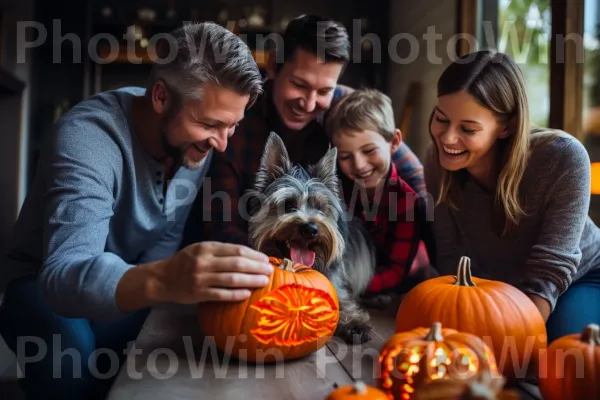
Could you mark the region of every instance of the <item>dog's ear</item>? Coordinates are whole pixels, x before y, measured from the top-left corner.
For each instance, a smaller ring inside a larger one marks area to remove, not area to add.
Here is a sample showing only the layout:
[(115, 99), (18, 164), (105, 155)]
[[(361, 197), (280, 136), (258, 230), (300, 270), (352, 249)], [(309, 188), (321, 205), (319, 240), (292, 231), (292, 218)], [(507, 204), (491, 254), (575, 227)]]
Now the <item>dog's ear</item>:
[(288, 153), (282, 140), (276, 133), (271, 132), (267, 140), (261, 159), (260, 165), (256, 177), (255, 188), (261, 191), (265, 189), (268, 184), (285, 174), (291, 169), (292, 165)]
[(337, 148), (331, 147), (327, 152), (309, 171), (311, 175), (316, 177), (322, 181), (331, 191), (337, 195), (339, 195), (339, 189), (337, 171)]

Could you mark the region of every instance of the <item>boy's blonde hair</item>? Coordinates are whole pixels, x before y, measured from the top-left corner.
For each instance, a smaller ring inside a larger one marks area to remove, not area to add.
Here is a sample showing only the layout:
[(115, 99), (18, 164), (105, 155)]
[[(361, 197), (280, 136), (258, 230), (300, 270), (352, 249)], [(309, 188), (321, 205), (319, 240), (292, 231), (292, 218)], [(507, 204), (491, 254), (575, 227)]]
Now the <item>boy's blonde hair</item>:
[(383, 93), (374, 89), (359, 89), (343, 97), (331, 108), (326, 121), (325, 127), (327, 134), (331, 137), (341, 131), (364, 131), (366, 130), (378, 132), (388, 141), (392, 140), (396, 131), (391, 99)]

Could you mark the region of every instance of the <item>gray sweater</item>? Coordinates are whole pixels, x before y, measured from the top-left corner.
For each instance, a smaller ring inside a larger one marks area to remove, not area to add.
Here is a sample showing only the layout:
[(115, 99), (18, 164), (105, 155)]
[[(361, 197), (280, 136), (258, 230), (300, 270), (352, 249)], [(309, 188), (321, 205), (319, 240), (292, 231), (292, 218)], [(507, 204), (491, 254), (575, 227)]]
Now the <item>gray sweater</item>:
[[(590, 160), (584, 147), (578, 140), (561, 131), (558, 136), (548, 143), (539, 146), (540, 135), (533, 132), (532, 141), (533, 148), (521, 186), (521, 198), (528, 214), (510, 237), (502, 238), (493, 229), (491, 210), (494, 196), (469, 178), (461, 190), (463, 202), (459, 212), (444, 204), (435, 207), (433, 215), (433, 228), (436, 247), (436, 266), (441, 274), (455, 274), (461, 256), (466, 255), (470, 257), (473, 274), (478, 277), (499, 280), (512, 284), (526, 293), (536, 294), (548, 300), (554, 310), (558, 297), (574, 282), (591, 270), (600, 268), (600, 231), (588, 216), (590, 197)], [(437, 199), (438, 192), (437, 163), (428, 156), (424, 166), (428, 191)]]
[(23, 276), (38, 276), (43, 292), (56, 312), (67, 317), (81, 317), (99, 320), (111, 320), (124, 315), (115, 305), (115, 290), (123, 274), (134, 265), (170, 257), (179, 247), (185, 222), (194, 199), (202, 185), (209, 156), (202, 167), (196, 170), (180, 168), (169, 183), (167, 192), (163, 194), (164, 167), (145, 152), (131, 126), (131, 102), (133, 97), (145, 94), (143, 88), (124, 88), (99, 94), (76, 105), (59, 120), (42, 151), (36, 175), (14, 228), (6, 259), (0, 264), (0, 294), (10, 280)]

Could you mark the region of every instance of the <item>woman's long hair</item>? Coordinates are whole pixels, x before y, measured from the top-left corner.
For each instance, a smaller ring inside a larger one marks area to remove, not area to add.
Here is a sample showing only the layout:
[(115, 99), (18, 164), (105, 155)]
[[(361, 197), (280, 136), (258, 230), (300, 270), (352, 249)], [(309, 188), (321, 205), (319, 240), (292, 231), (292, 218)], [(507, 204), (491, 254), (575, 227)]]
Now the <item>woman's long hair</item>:
[[(501, 123), (508, 124), (511, 133), (506, 139), (498, 139), (499, 163), (499, 174), (495, 192), (494, 209), (501, 219), (503, 226), (502, 231), (504, 235), (518, 225), (521, 219), (526, 213), (519, 197), (519, 187), (525, 171), (530, 150), (531, 129), (529, 107), (524, 79), (520, 70), (514, 61), (508, 55), (488, 50), (484, 50), (468, 54), (457, 60), (446, 69), (438, 81), (438, 97), (462, 91), (466, 91), (480, 104), (493, 112)], [(439, 194), (436, 204), (446, 202), (452, 207), (458, 210), (460, 201), (460, 186), (464, 176), (464, 171), (452, 172), (438, 166), (439, 180)], [(438, 147), (433, 146), (435, 161), (439, 163)]]

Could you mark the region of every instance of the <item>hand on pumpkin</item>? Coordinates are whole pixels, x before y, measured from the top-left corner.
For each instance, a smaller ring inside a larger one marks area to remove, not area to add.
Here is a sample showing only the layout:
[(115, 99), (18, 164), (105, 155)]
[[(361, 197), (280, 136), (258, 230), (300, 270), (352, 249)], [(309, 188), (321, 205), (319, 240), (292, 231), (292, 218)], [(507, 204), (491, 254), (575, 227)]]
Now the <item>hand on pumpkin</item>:
[(124, 311), (134, 310), (147, 307), (157, 303), (168, 302), (183, 304), (191, 304), (207, 301), (240, 301), (250, 296), (250, 289), (264, 287), (269, 281), (268, 277), (274, 270), (266, 255), (244, 246), (217, 242), (202, 242), (187, 246), (168, 259), (141, 265), (130, 269), (122, 277), (117, 288), (116, 299), (118, 307)]
[(544, 320), (546, 323), (551, 313), (551, 306), (549, 302), (545, 299), (540, 296), (533, 294), (528, 294), (528, 296), (533, 302), (536, 306), (540, 312)]
[(217, 242), (203, 242), (189, 245), (174, 255), (164, 273), (162, 280), (164, 286), (165, 300), (185, 304), (206, 301), (240, 301), (250, 296), (250, 289), (262, 287), (269, 283), (268, 277), (274, 270), (266, 255), (244, 246)]

